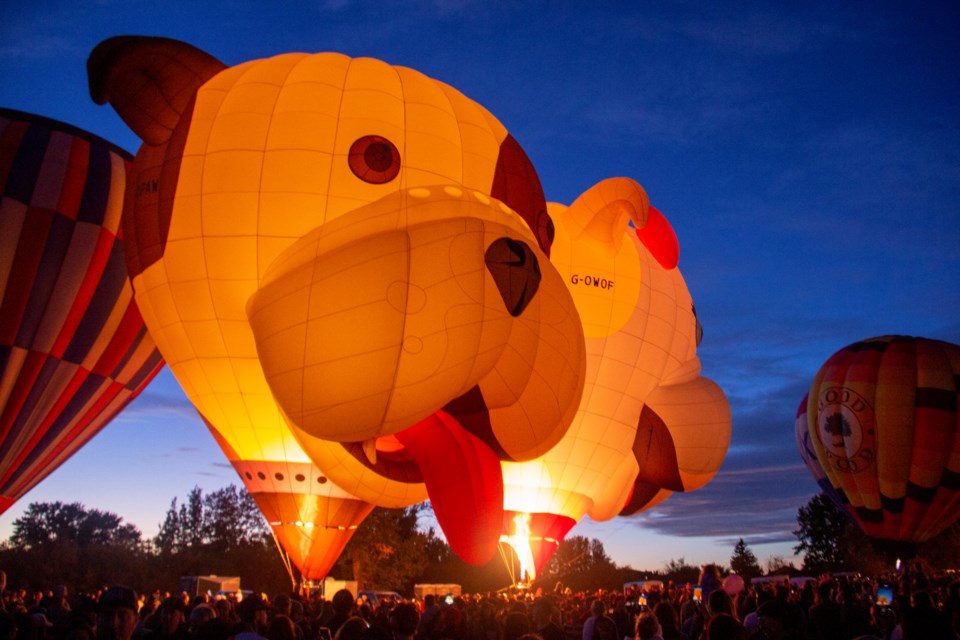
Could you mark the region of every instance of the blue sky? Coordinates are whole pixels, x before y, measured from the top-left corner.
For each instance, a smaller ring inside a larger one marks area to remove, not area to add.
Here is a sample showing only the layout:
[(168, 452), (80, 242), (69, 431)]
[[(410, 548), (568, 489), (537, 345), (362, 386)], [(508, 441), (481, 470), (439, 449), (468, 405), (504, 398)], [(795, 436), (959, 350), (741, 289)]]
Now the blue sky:
[[(796, 512), (817, 490), (796, 449), (792, 418), (817, 369), (834, 351), (858, 339), (893, 333), (960, 341), (960, 6), (950, 2), (793, 3), (735, 2), (504, 2), (443, 0), (400, 2), (193, 2), (13, 0), (0, 5), (0, 106), (33, 112), (85, 128), (134, 152), (139, 142), (110, 108), (93, 105), (86, 90), (85, 56), (101, 39), (120, 34), (162, 35), (191, 42), (229, 64), (290, 51), (337, 51), (413, 67), (454, 86), (492, 111), (524, 147), (539, 172), (548, 200), (567, 203), (600, 179), (620, 175), (637, 179), (674, 227), (681, 243), (680, 263), (705, 330), (700, 352), (705, 374), (720, 383), (732, 403), (733, 433), (727, 460), (712, 483), (698, 492), (674, 496), (648, 514), (602, 523), (582, 522), (572, 533), (601, 539), (616, 563), (658, 569), (671, 559), (728, 562), (737, 539), (743, 537), (761, 561), (776, 555), (792, 560)], [(153, 537), (173, 496), (183, 497), (195, 484), (211, 491), (238, 480), (169, 373), (165, 371), (137, 401), (78, 454), (0, 518), (0, 537), (31, 501), (65, 500), (117, 513)]]

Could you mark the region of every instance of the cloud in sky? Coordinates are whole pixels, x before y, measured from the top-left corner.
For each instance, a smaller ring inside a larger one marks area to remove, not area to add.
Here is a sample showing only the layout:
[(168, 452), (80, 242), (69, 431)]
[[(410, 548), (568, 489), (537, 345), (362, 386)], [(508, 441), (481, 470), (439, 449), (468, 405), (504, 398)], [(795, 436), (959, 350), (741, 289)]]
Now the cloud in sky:
[(180, 388), (172, 388), (160, 389), (158, 385), (150, 385), (138, 396), (137, 400), (126, 409), (123, 414), (124, 419), (135, 419), (139, 417), (155, 417), (159, 414), (166, 414), (173, 413), (199, 422), (200, 418), (195, 408), (186, 396), (176, 392)]
[(52, 58), (70, 53), (75, 53), (75, 44), (68, 38), (61, 36), (45, 36), (41, 35), (27, 38), (18, 36), (4, 41), (0, 46), (0, 58), (26, 60), (42, 58)]
[(809, 500), (811, 480), (806, 483), (804, 476), (810, 477), (805, 468), (795, 466), (776, 466), (739, 472), (721, 472), (704, 488), (695, 492), (671, 496), (648, 514), (636, 516), (638, 525), (664, 535), (691, 537), (711, 537), (735, 540), (742, 536), (748, 543), (754, 538), (766, 542), (795, 542), (797, 538), (790, 533), (797, 527), (796, 518), (798, 508)]

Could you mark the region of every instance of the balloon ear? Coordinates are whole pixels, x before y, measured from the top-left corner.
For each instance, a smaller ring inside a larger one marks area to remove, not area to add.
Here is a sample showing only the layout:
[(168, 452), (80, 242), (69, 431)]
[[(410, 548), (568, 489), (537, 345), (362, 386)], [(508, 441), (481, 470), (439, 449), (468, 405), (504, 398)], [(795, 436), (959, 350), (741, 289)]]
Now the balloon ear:
[(102, 41), (91, 53), (87, 62), (90, 96), (98, 104), (109, 102), (128, 126), (148, 144), (158, 145), (168, 141), (181, 116), (188, 107), (200, 86), (227, 66), (208, 54), (188, 44), (173, 39), (139, 36), (119, 36)]
[(642, 228), (647, 224), (648, 213), (650, 208), (647, 194), (637, 182), (628, 178), (619, 177), (606, 179), (591, 187), (577, 198), (570, 206), (567, 212), (567, 224), (572, 224), (579, 229), (573, 231), (573, 236), (586, 235), (595, 243), (607, 247), (612, 254), (619, 251), (629, 222), (633, 222), (635, 227)]

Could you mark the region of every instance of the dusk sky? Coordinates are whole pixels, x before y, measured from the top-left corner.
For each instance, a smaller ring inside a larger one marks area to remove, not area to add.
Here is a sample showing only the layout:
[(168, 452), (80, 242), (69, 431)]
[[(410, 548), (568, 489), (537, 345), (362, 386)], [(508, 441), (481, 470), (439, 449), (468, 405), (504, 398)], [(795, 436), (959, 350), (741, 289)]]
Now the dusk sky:
[[(960, 343), (960, 4), (945, 1), (845, 3), (687, 2), (483, 2), (478, 0), (233, 2), (11, 0), (0, 5), (0, 106), (39, 114), (86, 129), (134, 153), (140, 142), (111, 108), (94, 105), (87, 92), (86, 57), (97, 43), (116, 34), (159, 35), (191, 42), (229, 65), (286, 52), (336, 51), (414, 68), (455, 87), (490, 110), (523, 146), (538, 171), (548, 200), (568, 204), (594, 183), (611, 176), (627, 176), (639, 181), (673, 226), (681, 244), (680, 264), (705, 332), (699, 351), (704, 374), (719, 383), (732, 403), (733, 429), (729, 454), (713, 482), (697, 492), (673, 496), (649, 513), (598, 523), (586, 519), (569, 534), (601, 539), (615, 563), (656, 570), (672, 559), (729, 564), (735, 542), (742, 537), (762, 563), (774, 555), (794, 562), (796, 512), (818, 491), (794, 443), (794, 414), (817, 369), (833, 352), (857, 340), (887, 334), (914, 335)], [(0, 517), (0, 537), (6, 538), (28, 503), (59, 500), (115, 512), (153, 538), (174, 496), (182, 500), (195, 484), (209, 492), (240, 481), (168, 370), (164, 370), (139, 398), (86, 447)]]

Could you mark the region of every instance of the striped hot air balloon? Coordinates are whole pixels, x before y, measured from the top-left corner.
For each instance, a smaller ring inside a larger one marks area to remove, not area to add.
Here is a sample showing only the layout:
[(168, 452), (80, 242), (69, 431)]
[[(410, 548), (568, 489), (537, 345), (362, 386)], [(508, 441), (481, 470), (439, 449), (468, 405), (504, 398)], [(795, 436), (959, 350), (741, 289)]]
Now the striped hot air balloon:
[(0, 109), (0, 513), (7, 509), (93, 437), (144, 388), (164, 364), (147, 331), (134, 299), (126, 268), (120, 233), (120, 220), (129, 154), (101, 138), (58, 121), (7, 109)]
[(901, 336), (884, 336), (853, 343), (831, 356), (818, 372), (811, 387), (806, 407), (810, 438), (817, 460), (847, 509), (865, 533), (873, 538), (906, 542), (924, 542), (960, 518), (960, 426), (957, 409), (960, 386), (960, 346), (936, 340)]

